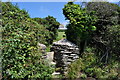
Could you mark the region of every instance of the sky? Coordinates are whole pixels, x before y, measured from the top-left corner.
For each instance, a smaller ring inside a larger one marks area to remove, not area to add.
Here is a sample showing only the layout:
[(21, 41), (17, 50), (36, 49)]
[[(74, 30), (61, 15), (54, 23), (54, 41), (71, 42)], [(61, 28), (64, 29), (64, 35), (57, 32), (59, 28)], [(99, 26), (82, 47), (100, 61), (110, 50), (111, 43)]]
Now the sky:
[[(17, 5), (18, 5), (20, 9), (26, 9), (24, 10), (28, 11), (29, 14), (31, 18), (39, 17), (40, 18), (44, 18), (48, 16), (49, 15), (54, 17), (54, 19), (55, 17), (57, 21), (64, 25), (68, 24), (68, 23), (67, 19), (66, 21), (64, 16), (63, 13), (62, 8), (64, 8), (64, 6), (67, 2), (13, 2), (11, 3), (15, 5), (17, 3)], [(76, 2), (76, 4), (82, 4), (80, 2)]]
[(61, 23), (62, 24), (66, 25), (68, 21), (66, 21), (64, 16), (63, 13), (62, 9), (66, 3), (66, 2), (13, 2), (11, 3), (15, 5), (17, 3), (17, 5), (18, 5), (20, 9), (26, 9), (24, 10), (28, 11), (29, 14), (31, 18), (40, 17), (40, 18), (44, 18), (48, 16), (49, 15), (55, 17), (57, 21)]
[(83, 2), (83, 1), (86, 2), (91, 2), (89, 1), (96, 2), (105, 1), (112, 2), (116, 2), (120, 1), (120, 0), (2, 0), (2, 2), (10, 1), (11, 2), (66, 2), (70, 1)]

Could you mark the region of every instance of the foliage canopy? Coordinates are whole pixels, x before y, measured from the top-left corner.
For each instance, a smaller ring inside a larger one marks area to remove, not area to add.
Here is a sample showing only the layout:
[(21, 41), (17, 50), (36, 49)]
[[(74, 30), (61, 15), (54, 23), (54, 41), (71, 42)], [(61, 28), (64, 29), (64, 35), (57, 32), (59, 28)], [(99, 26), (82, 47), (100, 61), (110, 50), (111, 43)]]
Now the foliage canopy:
[(68, 2), (64, 7), (63, 9), (63, 13), (65, 16), (67, 20), (69, 20), (70, 23), (67, 25), (67, 29), (66, 33), (67, 39), (73, 42), (79, 46), (81, 50), (80, 49), (81, 54), (84, 50), (85, 43), (86, 43), (88, 39), (89, 41), (90, 35), (91, 33), (96, 30), (96, 26), (95, 28), (94, 24), (96, 21), (96, 19), (93, 15), (92, 17), (93, 12), (92, 11), (89, 15), (86, 11), (86, 10), (81, 8), (80, 5), (74, 4), (73, 2)]

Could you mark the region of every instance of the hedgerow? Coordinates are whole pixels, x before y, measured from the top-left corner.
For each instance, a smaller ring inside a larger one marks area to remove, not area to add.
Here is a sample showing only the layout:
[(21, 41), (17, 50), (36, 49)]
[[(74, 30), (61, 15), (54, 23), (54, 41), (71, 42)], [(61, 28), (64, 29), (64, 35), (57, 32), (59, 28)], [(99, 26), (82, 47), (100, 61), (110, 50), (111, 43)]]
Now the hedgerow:
[(2, 20), (3, 20), (2, 29), (2, 71), (3, 79), (34, 79), (38, 78), (42, 79), (47, 78), (51, 78), (52, 68), (49, 67), (51, 66), (48, 66), (45, 60), (41, 58), (42, 54), (41, 51), (38, 50), (38, 45), (37, 47), (38, 42), (45, 43), (45, 35), (48, 34), (44, 32), (47, 31), (44, 27), (31, 19), (28, 14), (25, 10), (21, 10), (16, 6), (14, 6), (10, 3), (2, 3), (3, 10), (2, 15), (3, 15)]

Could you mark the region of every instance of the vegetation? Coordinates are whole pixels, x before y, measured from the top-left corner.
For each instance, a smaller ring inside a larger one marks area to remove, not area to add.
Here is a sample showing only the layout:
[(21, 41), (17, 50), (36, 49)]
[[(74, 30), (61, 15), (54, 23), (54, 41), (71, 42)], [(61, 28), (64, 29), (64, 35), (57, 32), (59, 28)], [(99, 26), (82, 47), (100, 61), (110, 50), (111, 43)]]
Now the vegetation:
[(100, 63), (98, 62), (99, 60), (95, 54), (93, 53), (86, 53), (84, 54), (83, 54), (81, 58), (76, 61), (69, 66), (68, 72), (69, 73), (65, 76), (71, 79), (77, 79), (75, 78), (86, 79), (89, 77), (90, 77), (100, 80), (118, 80), (119, 78), (118, 73), (119, 75), (119, 69), (118, 65), (119, 67), (119, 62), (115, 60), (112, 59), (109, 64), (109, 65), (104, 66), (104, 63)]
[(46, 37), (46, 42), (48, 42), (47, 46), (48, 45), (49, 45), (53, 43), (53, 40), (57, 40), (56, 39), (58, 35), (58, 30), (60, 23), (56, 21), (56, 19), (54, 17), (50, 16), (47, 17), (42, 19), (40, 18), (34, 18), (32, 19), (38, 22), (38, 23), (44, 25), (45, 28), (49, 31), (49, 35), (47, 36)]
[(47, 42), (45, 41), (46, 31), (47, 31), (43, 26), (43, 25), (38, 24), (38, 23), (30, 18), (28, 14), (25, 10), (20, 10), (17, 6), (13, 6), (12, 4), (8, 2), (9, 3), (2, 3), (2, 13), (3, 17), (2, 18), (3, 22), (2, 27), (3, 25), (2, 34), (2, 43), (3, 47), (2, 52), (3, 52), (2, 56), (3, 58), (2, 62), (3, 68), (2, 66), (3, 72), (2, 71), (3, 77), (3, 79), (26, 79), (39, 78), (43, 79), (47, 78), (51, 78), (51, 74), (53, 71), (51, 67), (47, 65), (46, 61), (40, 56), (42, 56), (41, 51), (38, 51), (37, 43), (39, 42), (42, 43)]
[[(117, 5), (112, 3), (104, 2), (88, 2), (84, 9), (78, 5), (71, 2), (69, 2), (64, 6), (63, 11), (64, 16), (65, 14), (66, 19), (70, 21), (67, 27), (66, 35), (67, 39), (78, 45), (80, 50), (80, 59), (79, 59), (71, 64), (70, 66), (69, 64), (68, 75), (67, 73), (66, 77), (73, 79), (77, 78), (86, 79), (89, 77), (91, 77), (100, 80), (116, 80), (120, 79), (119, 74), (119, 64), (120, 56), (119, 51), (120, 37), (119, 39), (120, 33), (120, 26), (119, 21), (120, 15), (119, 17), (120, 11), (120, 7)], [(91, 50), (87, 52), (85, 51), (86, 47), (89, 47), (88, 50)], [(94, 47), (94, 51), (93, 49)]]
[[(120, 11), (120, 7), (117, 5), (112, 3), (104, 2), (94, 3), (96, 2), (89, 2), (86, 7), (87, 7), (87, 11), (88, 13), (92, 11), (94, 11), (97, 13), (93, 14), (98, 17), (98, 19), (96, 23), (93, 25), (95, 25), (97, 29), (96, 30), (92, 35), (92, 39), (90, 45), (96, 47), (97, 51), (97, 53), (101, 53), (102, 54), (97, 54), (102, 57), (103, 57), (103, 56), (107, 58), (108, 56), (108, 58), (113, 55), (115, 55), (119, 57), (120, 58), (119, 50), (117, 49), (120, 41), (119, 37), (120, 33), (119, 35), (120, 31), (120, 25), (119, 21), (120, 15), (119, 17)], [(104, 60), (106, 58), (103, 58), (102, 61), (106, 61), (106, 62), (108, 61)]]
[(87, 42), (87, 40), (89, 40), (91, 32), (92, 33), (95, 29), (96, 31), (96, 27), (92, 25), (95, 23), (96, 19), (94, 16), (92, 16), (93, 13), (88, 14), (85, 9), (83, 9), (79, 6), (81, 5), (74, 4), (73, 2), (69, 2), (64, 6), (63, 11), (64, 16), (65, 14), (66, 19), (70, 21), (70, 22), (67, 26), (66, 36), (68, 40), (72, 41), (73, 42), (78, 45), (80, 49), (80, 53), (82, 53), (84, 50), (85, 46)]
[[(13, 5), (9, 2), (5, 3), (1, 2), (2, 4), (2, 12), (0, 11), (2, 14), (2, 20), (0, 18), (0, 25), (2, 21), (2, 48), (0, 44), (0, 46), (2, 49), (2, 67), (3, 71), (2, 72), (3, 80), (14, 80), (18, 79), (22, 80), (23, 79), (27, 80), (38, 79), (42, 80), (46, 79), (49, 80), (52, 78), (53, 68), (48, 64), (47, 60), (43, 59), (42, 56), (43, 56), (42, 52), (37, 45), (40, 43), (47, 45), (47, 50), (45, 51), (50, 51), (50, 46), (52, 45), (53, 41), (57, 41), (61, 39), (65, 38), (79, 46), (80, 52), (80, 58), (71, 64), (69, 65), (68, 72), (64, 77), (66, 78), (75, 79), (75, 78), (86, 79), (89, 77), (94, 78), (98, 80), (119, 80), (120, 78), (120, 51), (119, 53), (120, 47), (119, 48), (120, 42), (120, 6), (112, 3), (106, 2), (88, 2), (86, 6), (84, 8), (77, 4), (74, 4), (74, 2), (69, 2), (64, 6), (63, 10), (63, 14), (64, 14), (66, 19), (69, 20), (69, 24), (67, 25), (67, 29), (64, 33), (64, 31), (57, 30), (60, 24), (53, 16), (49, 16), (45, 18), (30, 18), (28, 12), (24, 10), (20, 10), (17, 5)], [(60, 75), (60, 79), (64, 76)]]
[(58, 30), (58, 35), (56, 40), (58, 41), (59, 40), (67, 38), (66, 37), (65, 31), (63, 30)]

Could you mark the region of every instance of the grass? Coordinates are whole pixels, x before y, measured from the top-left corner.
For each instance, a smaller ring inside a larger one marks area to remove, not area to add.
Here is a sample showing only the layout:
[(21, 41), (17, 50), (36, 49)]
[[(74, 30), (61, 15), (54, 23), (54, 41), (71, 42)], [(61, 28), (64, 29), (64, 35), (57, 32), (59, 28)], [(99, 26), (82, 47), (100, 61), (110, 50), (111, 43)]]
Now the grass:
[[(66, 37), (66, 35), (64, 30), (58, 30), (58, 34), (57, 39), (52, 42), (55, 42), (61, 40), (61, 39), (65, 39)], [(46, 52), (50, 52), (51, 45), (49, 45), (48, 47), (47, 45)], [(64, 35), (65, 37), (63, 37)]]
[(47, 45), (46, 52), (50, 52), (51, 45), (49, 45), (48, 47)]
[(56, 40), (54, 41), (58, 41), (64, 38), (66, 38), (65, 31), (61, 30), (58, 31), (58, 36)]

